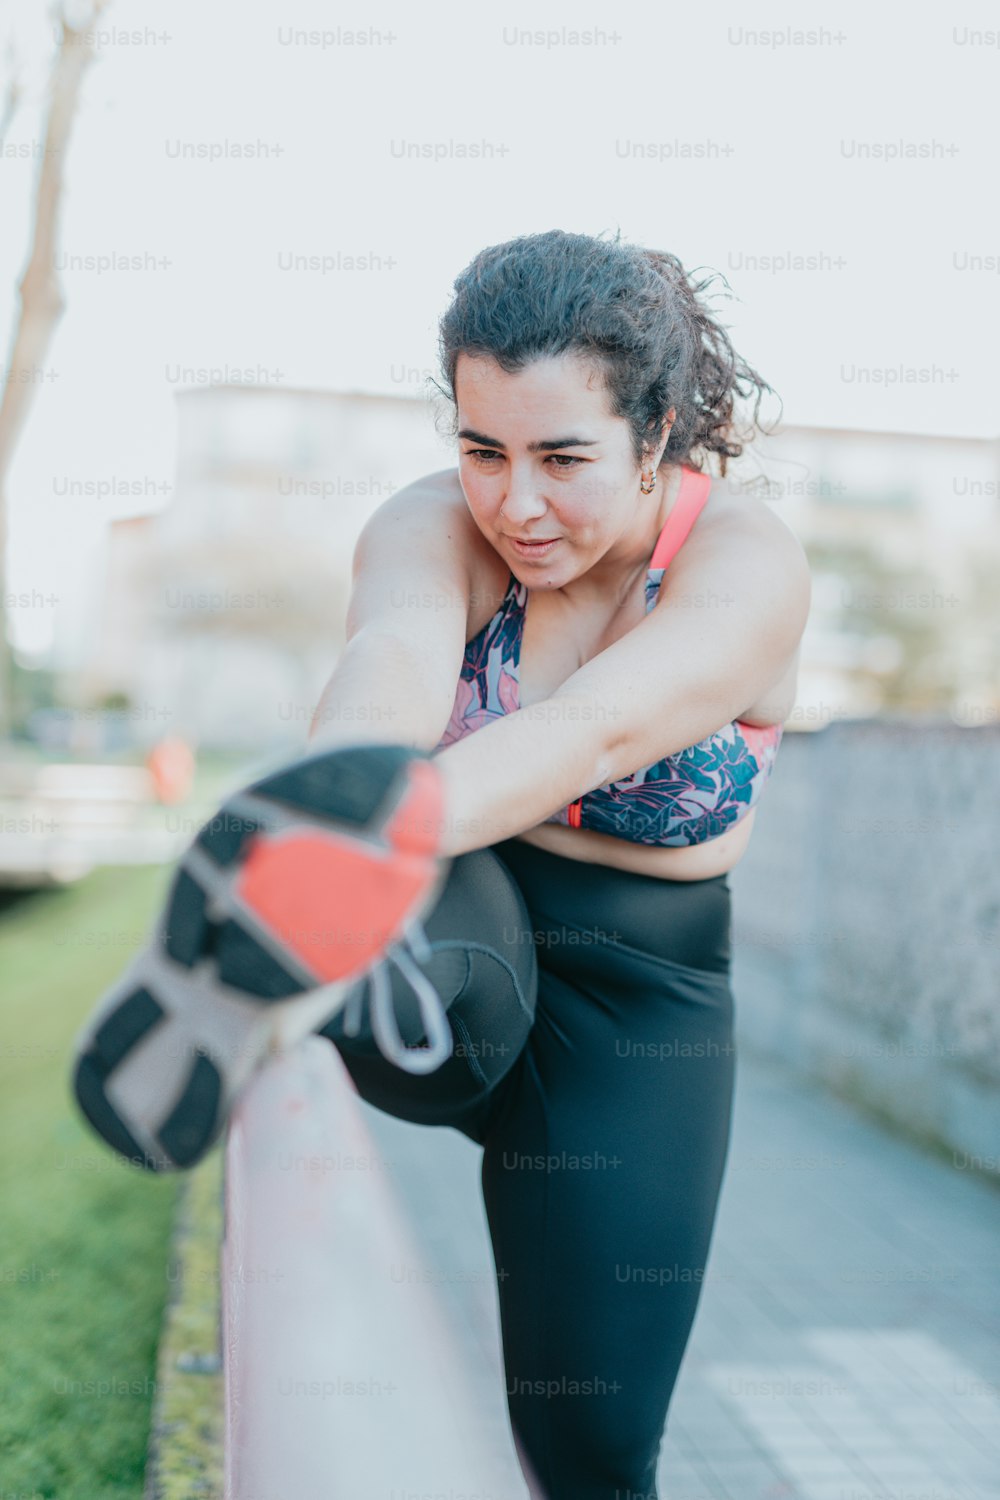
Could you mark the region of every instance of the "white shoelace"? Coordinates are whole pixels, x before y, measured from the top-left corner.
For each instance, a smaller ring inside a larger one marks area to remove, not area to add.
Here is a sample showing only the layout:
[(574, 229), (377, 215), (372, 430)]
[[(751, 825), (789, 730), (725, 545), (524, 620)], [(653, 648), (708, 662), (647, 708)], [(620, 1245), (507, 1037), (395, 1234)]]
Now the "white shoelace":
[[(379, 1049), (388, 1060), (411, 1074), (422, 1074), (437, 1070), (453, 1052), (453, 1037), (444, 1004), (438, 992), (418, 966), (418, 962), (428, 962), (432, 956), (432, 950), (421, 923), (413, 919), (398, 942), (387, 947), (385, 954), (370, 968), (372, 1031)], [(409, 1047), (402, 1041), (392, 1004), (389, 961), (395, 963), (416, 994), (428, 1047)], [(360, 1030), (364, 989), (362, 985), (350, 998), (345, 1006), (343, 1027), (345, 1035), (354, 1036)]]

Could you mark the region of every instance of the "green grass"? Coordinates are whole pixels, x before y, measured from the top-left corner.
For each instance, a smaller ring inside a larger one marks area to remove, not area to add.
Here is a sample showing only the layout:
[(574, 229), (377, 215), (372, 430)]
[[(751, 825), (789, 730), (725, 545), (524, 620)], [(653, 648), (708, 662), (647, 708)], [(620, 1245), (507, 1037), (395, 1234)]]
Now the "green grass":
[(146, 1483), (156, 1500), (219, 1500), (224, 1491), (224, 1381), (220, 1344), (221, 1291), (219, 1247), (223, 1231), (223, 1152), (220, 1145), (209, 1152), (196, 1168), (183, 1176), (171, 1256), (171, 1299), (162, 1330), (159, 1354), (159, 1376), (161, 1383), (153, 1413), (154, 1432)]
[(148, 1175), (118, 1159), (80, 1118), (68, 1085), (73, 1038), (102, 993), (142, 943), (171, 873), (155, 868), (101, 869), (73, 888), (0, 899), (0, 962), (4, 975), (4, 1000), (0, 1030), (0, 1426), (0, 1495), (65, 1500), (140, 1500), (155, 1379), (157, 1338), (167, 1293), (169, 1240), (178, 1179)]

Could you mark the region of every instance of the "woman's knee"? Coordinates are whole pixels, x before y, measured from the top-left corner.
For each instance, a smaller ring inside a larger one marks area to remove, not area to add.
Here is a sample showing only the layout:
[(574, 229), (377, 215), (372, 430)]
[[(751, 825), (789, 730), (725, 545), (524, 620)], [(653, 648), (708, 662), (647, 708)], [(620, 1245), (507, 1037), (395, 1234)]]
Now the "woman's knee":
[[(430, 947), (430, 958), (417, 962), (449, 1013), (461, 1003), (456, 1018), (471, 1007), (502, 1015), (509, 997), (515, 1009), (533, 1017), (537, 993), (537, 967), (530, 920), (521, 892), (504, 864), (487, 848), (456, 856), (436, 903), (421, 923)], [(388, 961), (393, 1007), (404, 1043), (417, 1046), (423, 1036), (422, 1018), (414, 989), (390, 956)], [(348, 1042), (358, 1050), (370, 1050), (373, 1045), (367, 1002), (362, 1004), (361, 1030), (349, 1040), (344, 1032), (342, 1016), (352, 1008), (347, 1003), (323, 1031), (333, 1039)], [(367, 973), (353, 985), (348, 998), (371, 998)]]
[[(488, 848), (457, 856), (435, 905), (422, 922), (430, 947), (430, 957), (417, 964), (439, 995), (452, 1029), (453, 1052), (440, 1069), (417, 1078), (383, 1057), (372, 1030), (368, 975), (355, 984), (346, 1003), (321, 1031), (338, 1048), (362, 1095), (383, 1109), (393, 1102), (439, 1113), (444, 1123), (456, 1107), (465, 1107), (490, 1092), (512, 1067), (532, 1025), (537, 995), (537, 968), (529, 915), (520, 891), (507, 868)], [(427, 1040), (417, 996), (405, 975), (390, 959), (388, 966), (392, 1006), (402, 1041), (411, 1048)], [(348, 1013), (360, 1011), (360, 1028), (349, 1035), (344, 1028)]]
[(532, 1005), (537, 982), (537, 968), (530, 916), (521, 890), (504, 862), (488, 847), (457, 856), (435, 905), (422, 924), (431, 944), (453, 940), (466, 941), (471, 948), (491, 950), (497, 954), (517, 977), (520, 987), (532, 996)]

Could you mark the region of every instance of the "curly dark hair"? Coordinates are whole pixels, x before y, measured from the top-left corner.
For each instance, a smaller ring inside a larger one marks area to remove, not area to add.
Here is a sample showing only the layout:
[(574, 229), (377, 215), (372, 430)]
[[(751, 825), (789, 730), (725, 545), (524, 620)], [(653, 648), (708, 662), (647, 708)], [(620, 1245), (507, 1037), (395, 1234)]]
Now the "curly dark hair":
[[(454, 281), (454, 298), (440, 321), (438, 347), (445, 387), (431, 382), (452, 405), (450, 436), (457, 435), (457, 407), (454, 384), (458, 355), (491, 356), (503, 370), (514, 374), (536, 358), (574, 351), (593, 361), (602, 375), (615, 414), (628, 422), (636, 465), (659, 441), (663, 421), (672, 406), (677, 411), (660, 465), (683, 463), (700, 470), (704, 456), (718, 454), (721, 477), (725, 477), (727, 460), (738, 457), (757, 430), (766, 431), (757, 420), (763, 393), (773, 389), (736, 354), (725, 329), (698, 299), (717, 273), (695, 283), (674, 254), (621, 243), (620, 231), (612, 239), (552, 230), (520, 237), (482, 250)], [(745, 399), (757, 392), (748, 429), (737, 432), (734, 411), (736, 396)]]

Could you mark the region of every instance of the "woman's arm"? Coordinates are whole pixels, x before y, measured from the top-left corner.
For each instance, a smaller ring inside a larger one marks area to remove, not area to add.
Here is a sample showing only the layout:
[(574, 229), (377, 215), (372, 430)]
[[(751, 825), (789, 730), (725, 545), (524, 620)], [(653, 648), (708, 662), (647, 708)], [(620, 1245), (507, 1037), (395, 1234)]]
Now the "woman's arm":
[[(766, 521), (702, 528), (674, 560), (655, 608), (632, 631), (580, 668), (551, 697), (499, 719), (436, 754), (435, 763), (444, 778), (445, 804), (440, 850), (446, 858), (490, 845), (533, 827), (586, 792), (699, 742), (758, 701), (796, 650), (809, 612), (809, 568), (799, 541), (768, 513)], [(475, 539), (461, 529), (475, 525), (463, 506), (431, 485), (415, 503), (422, 480), (379, 508), (364, 529), (356, 547), (347, 646), (323, 694), (310, 734), (316, 750), (379, 741), (434, 751), (450, 717), (464, 653)], [(719, 598), (726, 607), (679, 608), (692, 598)]]
[[(811, 591), (807, 558), (795, 535), (768, 512), (761, 518), (704, 527), (673, 560), (656, 605), (638, 626), (582, 666), (550, 698), (503, 717), (439, 752), (434, 759), (445, 782), (445, 812), (441, 852), (450, 857), (524, 832), (585, 793), (700, 742), (740, 715), (748, 701), (756, 703), (795, 652), (807, 622)], [(700, 608), (689, 607), (692, 599), (716, 600)]]
[(359, 534), (352, 561), (352, 587), (346, 622), (347, 642), (322, 693), (309, 730), (310, 750), (333, 749), (360, 743), (395, 743), (429, 751), (435, 748), (449, 720), (463, 658), (471, 592), (469, 539), (465, 528), (474, 524), (456, 504), (457, 470), (431, 475), (406, 487), (378, 508)]

